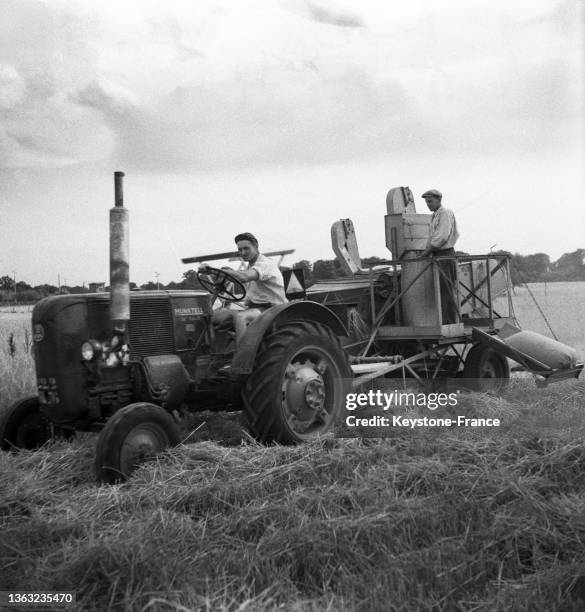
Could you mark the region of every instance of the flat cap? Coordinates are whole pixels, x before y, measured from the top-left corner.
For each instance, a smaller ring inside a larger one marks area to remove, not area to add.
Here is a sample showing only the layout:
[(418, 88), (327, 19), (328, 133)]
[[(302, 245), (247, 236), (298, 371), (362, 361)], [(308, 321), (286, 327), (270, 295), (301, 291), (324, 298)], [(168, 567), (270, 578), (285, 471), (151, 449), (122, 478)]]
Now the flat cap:
[(434, 197), (440, 199), (442, 198), (442, 194), (439, 190), (435, 189), (430, 189), (423, 193), (421, 197), (423, 198)]

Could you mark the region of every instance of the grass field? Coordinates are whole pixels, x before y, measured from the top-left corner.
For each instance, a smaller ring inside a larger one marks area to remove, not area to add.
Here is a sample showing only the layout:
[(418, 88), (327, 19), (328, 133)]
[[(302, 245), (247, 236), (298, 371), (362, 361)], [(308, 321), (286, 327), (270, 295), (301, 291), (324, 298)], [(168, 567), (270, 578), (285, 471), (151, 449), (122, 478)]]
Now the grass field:
[[(551, 325), (559, 340), (577, 349), (580, 355), (581, 359), (585, 359), (585, 282), (563, 282), (559, 283), (529, 283), (529, 288)], [(547, 335), (552, 337), (546, 323), (536, 307), (526, 287), (517, 287), (513, 298), (516, 314), (523, 329), (527, 329)]]
[(5, 308), (0, 311), (0, 409), (15, 400), (27, 394), (34, 393), (36, 387), (35, 383), (34, 366), (30, 350), (32, 338), (30, 319), (31, 313), (29, 308), (19, 308), (17, 312), (11, 312), (12, 308)]
[[(181, 445), (142, 468), (124, 485), (96, 487), (93, 474), (94, 435), (82, 435), (70, 443), (57, 441), (35, 452), (0, 455), (0, 589), (74, 590), (81, 610), (215, 610), (246, 611), (291, 610), (371, 611), (402, 610), (585, 610), (585, 384), (574, 380), (538, 390), (530, 378), (516, 378), (502, 397), (477, 394), (463, 395), (457, 410), (468, 416), (501, 417), (499, 430), (392, 430), (390, 439), (328, 439), (297, 447), (264, 447), (251, 441), (236, 419), (206, 414), (196, 435), (203, 442)], [(33, 389), (33, 370), (24, 333), (23, 317), (0, 317), (1, 405)], [(532, 288), (560, 339), (577, 348), (585, 358), (585, 331), (579, 319), (585, 300), (585, 283), (548, 285), (546, 297)], [(516, 310), (523, 328), (544, 332), (526, 290), (517, 290)], [(15, 333), (16, 355), (10, 357), (8, 336)]]

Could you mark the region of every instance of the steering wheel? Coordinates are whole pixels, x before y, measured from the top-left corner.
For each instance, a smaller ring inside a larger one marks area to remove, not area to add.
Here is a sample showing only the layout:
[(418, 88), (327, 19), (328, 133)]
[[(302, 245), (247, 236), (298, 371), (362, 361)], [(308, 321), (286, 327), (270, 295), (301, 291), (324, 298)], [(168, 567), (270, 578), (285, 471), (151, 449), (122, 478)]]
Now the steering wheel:
[(233, 302), (242, 300), (246, 295), (246, 287), (234, 276), (222, 269), (208, 267), (203, 270), (197, 272), (197, 278), (201, 285), (214, 296), (226, 301)]

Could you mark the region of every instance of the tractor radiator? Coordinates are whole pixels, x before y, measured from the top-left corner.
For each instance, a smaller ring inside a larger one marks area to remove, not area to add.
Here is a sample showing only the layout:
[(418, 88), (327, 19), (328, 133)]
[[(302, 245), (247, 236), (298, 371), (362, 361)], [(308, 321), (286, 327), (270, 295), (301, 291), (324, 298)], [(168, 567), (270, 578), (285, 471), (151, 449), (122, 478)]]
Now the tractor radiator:
[(129, 326), (130, 354), (132, 359), (142, 358), (150, 356), (173, 354), (175, 349), (172, 314), (169, 298), (165, 295), (158, 297), (148, 296), (148, 299), (131, 299), (131, 312)]

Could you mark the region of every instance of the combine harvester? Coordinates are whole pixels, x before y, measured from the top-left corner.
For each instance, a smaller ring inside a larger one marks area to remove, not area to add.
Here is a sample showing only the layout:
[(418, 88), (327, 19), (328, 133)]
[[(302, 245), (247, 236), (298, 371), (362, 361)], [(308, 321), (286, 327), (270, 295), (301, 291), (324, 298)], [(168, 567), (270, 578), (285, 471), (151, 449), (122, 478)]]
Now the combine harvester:
[[(513, 310), (509, 254), (466, 255), (420, 258), (427, 242), (431, 214), (417, 214), (411, 190), (407, 187), (398, 187), (388, 191), (385, 221), (386, 245), (394, 258), (372, 268), (363, 269), (353, 224), (349, 218), (335, 222), (331, 228), (332, 246), (337, 258), (348, 277), (320, 281), (308, 289), (307, 297), (326, 306), (338, 315), (350, 331), (350, 340), (343, 344), (349, 354), (356, 387), (380, 377), (403, 375), (413, 378), (427, 387), (449, 378), (463, 378), (468, 387), (479, 390), (500, 391), (508, 384), (510, 373), (508, 358), (516, 362), (523, 369), (537, 375), (536, 384), (543, 386), (555, 381), (578, 377), (583, 368), (572, 348), (539, 334), (520, 329)], [(456, 268), (456, 281), (452, 296), (456, 313), (456, 321), (445, 323), (441, 301), (441, 282), (447, 260)]]

